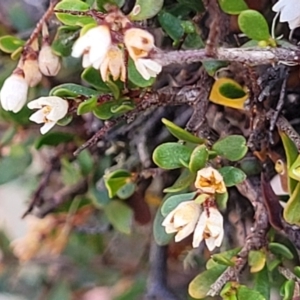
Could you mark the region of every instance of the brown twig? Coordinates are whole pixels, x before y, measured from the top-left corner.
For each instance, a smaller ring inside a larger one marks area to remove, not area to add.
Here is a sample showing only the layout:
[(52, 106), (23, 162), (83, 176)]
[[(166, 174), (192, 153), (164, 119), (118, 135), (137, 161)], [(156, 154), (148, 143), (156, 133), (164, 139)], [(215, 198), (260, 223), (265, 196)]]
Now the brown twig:
[(222, 288), (228, 281), (237, 279), (237, 275), (240, 273), (247, 263), (248, 259), (248, 254), (250, 250), (256, 250), (262, 248), (266, 243), (265, 236), (269, 227), (268, 221), (268, 217), (265, 206), (264, 207), (260, 186), (260, 182), (259, 178), (255, 177), (256, 178), (247, 179), (242, 183), (237, 185), (239, 192), (248, 199), (251, 203), (255, 211), (254, 219), (255, 219), (252, 229), (251, 235), (248, 235), (244, 246), (238, 254), (237, 257), (238, 258), (235, 267), (228, 267), (225, 271), (217, 280), (211, 287), (207, 295), (210, 296), (215, 296), (219, 294)]
[(31, 34), (29, 38), (26, 42), (24, 46), (24, 52), (28, 48), (37, 37), (42, 30), (43, 26), (44, 23), (47, 22), (54, 12), (54, 8), (56, 5), (60, 0), (54, 0), (50, 3), (49, 7), (37, 24), (34, 30)]
[(300, 64), (300, 50), (296, 49), (278, 48), (225, 48), (221, 47), (214, 50), (214, 56), (208, 55), (205, 49), (191, 50), (180, 51), (158, 52), (152, 54), (151, 58), (159, 62), (163, 67), (172, 64), (181, 64), (198, 62), (202, 61), (221, 60), (232, 62), (237, 62), (253, 66), (278, 63), (293, 64)]
[(71, 200), (77, 195), (82, 194), (86, 192), (88, 186), (86, 177), (80, 180), (80, 181), (73, 185), (64, 187), (55, 193), (54, 194), (41, 208), (37, 215), (37, 216), (42, 218), (43, 217), (63, 203), (69, 200)]

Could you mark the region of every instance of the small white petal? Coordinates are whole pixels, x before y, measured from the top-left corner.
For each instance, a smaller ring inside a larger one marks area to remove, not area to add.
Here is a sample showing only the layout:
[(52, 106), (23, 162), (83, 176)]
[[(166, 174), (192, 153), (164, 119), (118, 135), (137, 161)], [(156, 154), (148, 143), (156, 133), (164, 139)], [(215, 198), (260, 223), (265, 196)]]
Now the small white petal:
[(205, 242), (209, 251), (213, 251), (216, 246), (216, 239), (214, 237), (210, 237), (206, 239), (205, 238)]
[(29, 118), (29, 120), (34, 122), (38, 124), (44, 123), (45, 121), (45, 115), (41, 108), (40, 110), (39, 110), (32, 114)]
[(278, 2), (273, 5), (272, 9), (274, 12), (278, 12), (281, 11), (286, 4), (286, 0), (279, 0)]
[(83, 54), (82, 62), (82, 66), (83, 68), (87, 68), (91, 66), (92, 64), (90, 61), (88, 52)]
[(41, 134), (45, 134), (46, 133), (55, 126), (56, 123), (54, 122), (48, 122), (44, 124), (40, 129)]
[(281, 176), (278, 174), (277, 174), (271, 179), (270, 184), (273, 190), (276, 195), (288, 195), (288, 191), (283, 188), (281, 180)]
[(176, 236), (175, 237), (175, 242), (178, 242), (182, 240), (188, 236), (194, 231), (195, 227), (195, 222), (191, 222), (189, 223), (180, 230), (178, 232)]
[(215, 245), (216, 247), (220, 247), (222, 243), (224, 235), (224, 228), (219, 235), (215, 240)]
[(74, 44), (72, 50), (71, 56), (78, 58), (83, 55), (86, 50), (88, 49), (89, 45), (89, 39), (87, 35), (82, 35), (84, 36), (79, 37)]
[(300, 27), (300, 16), (299, 16), (293, 20), (289, 21), (289, 28), (292, 30), (296, 28)]
[(145, 80), (149, 80), (150, 79), (150, 75), (145, 66), (140, 59), (137, 59), (135, 62), (135, 66), (137, 70)]

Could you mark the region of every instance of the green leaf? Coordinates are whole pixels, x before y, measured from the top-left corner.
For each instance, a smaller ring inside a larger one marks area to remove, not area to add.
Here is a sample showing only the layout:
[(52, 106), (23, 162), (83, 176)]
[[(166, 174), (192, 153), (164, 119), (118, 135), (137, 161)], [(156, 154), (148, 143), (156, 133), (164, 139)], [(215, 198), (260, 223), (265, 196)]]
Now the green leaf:
[(159, 207), (156, 212), (156, 214), (153, 223), (153, 234), (155, 241), (159, 246), (163, 246), (169, 244), (174, 235), (175, 234), (167, 234), (165, 230), (165, 228), (162, 224), (164, 220), (164, 216), (161, 214), (161, 210), (160, 207)]
[(82, 115), (89, 112), (93, 111), (93, 109), (95, 109), (97, 105), (97, 99), (96, 97), (92, 97), (92, 98), (86, 100), (80, 103), (80, 104), (77, 109), (77, 113), (78, 115)]
[(114, 197), (121, 188), (128, 183), (131, 177), (131, 173), (125, 170), (119, 169), (104, 176), (105, 185), (108, 191), (109, 195), (110, 198)]
[(209, 155), (208, 150), (205, 145), (198, 145), (193, 151), (191, 155), (189, 164), (189, 168), (192, 172), (196, 172), (201, 169), (205, 167)]
[(82, 178), (82, 174), (78, 164), (71, 162), (64, 158), (62, 159), (61, 160), (61, 168), (62, 180), (63, 184), (67, 185), (69, 186), (74, 185)]
[(218, 141), (213, 145), (212, 150), (216, 151), (218, 155), (219, 155), (231, 161), (237, 161), (244, 157), (248, 150), (247, 146), (246, 145), (246, 140), (243, 136), (239, 135), (232, 135), (224, 138)]
[(215, 199), (217, 203), (218, 209), (222, 211), (226, 209), (228, 200), (229, 199), (229, 195), (228, 192), (227, 192), (220, 194), (216, 193), (215, 198)]
[(265, 267), (266, 261), (266, 253), (260, 250), (250, 250), (249, 254), (248, 255), (248, 261), (250, 268), (251, 266), (250, 271), (252, 273), (256, 273), (260, 271)]
[(163, 190), (164, 193), (172, 193), (179, 192), (185, 189), (191, 185), (194, 182), (195, 178), (195, 174), (191, 173), (188, 169), (184, 169), (173, 185)]
[(212, 284), (214, 284), (224, 271), (226, 270), (227, 266), (217, 264), (217, 265), (207, 270), (195, 277), (189, 285), (188, 291), (190, 296), (196, 299), (201, 299), (206, 297), (206, 295), (210, 289)]
[(220, 68), (226, 67), (228, 66), (228, 62), (224, 61), (216, 60), (213, 60), (209, 61), (203, 61), (203, 66), (208, 74), (211, 76), (214, 76), (217, 70), (222, 69)]
[(163, 117), (162, 121), (172, 135), (176, 137), (177, 139), (197, 144), (201, 144), (205, 142), (205, 140), (198, 137), (183, 129), (172, 122), (164, 118)]
[(78, 27), (70, 26), (60, 26), (57, 31), (53, 41), (51, 45), (53, 52), (57, 55), (66, 57), (71, 55), (72, 49), (74, 42), (78, 37), (79, 33), (78, 31)]
[(37, 138), (36, 142), (35, 143), (35, 148), (38, 149), (42, 148), (44, 146), (56, 146), (63, 143), (67, 143), (73, 140), (74, 139), (74, 135), (69, 133), (63, 132), (48, 132), (48, 133)]
[(120, 97), (120, 89), (116, 83), (112, 81), (108, 80), (106, 83), (107, 86), (109, 87), (112, 94), (115, 100), (118, 100)]
[(261, 293), (264, 297), (266, 299), (270, 299), (270, 289), (271, 287), (269, 278), (269, 274), (267, 266), (265, 265), (263, 269), (261, 271), (254, 274), (254, 290), (256, 290)]
[(300, 156), (299, 154), (297, 158), (294, 162), (290, 168), (288, 168), (288, 173), (289, 177), (293, 178), (294, 179), (299, 182), (300, 180)]
[(97, 70), (91, 67), (90, 67), (86, 69), (85, 69), (81, 75), (81, 78), (93, 87), (102, 92), (103, 93), (110, 93), (111, 91), (110, 89), (105, 82), (101, 78), (99, 70)]
[(97, 106), (93, 109), (93, 112), (96, 117), (100, 119), (105, 120), (109, 119), (114, 116), (118, 116), (124, 113), (125, 112), (132, 110), (134, 108), (134, 104), (132, 100), (126, 99), (118, 99), (120, 100), (116, 100), (108, 101)]
[(12, 53), (19, 49), (20, 47), (22, 48), (25, 43), (24, 41), (16, 37), (8, 35), (6, 35), (1, 37), (0, 38), (0, 50), (1, 50), (6, 53)]
[(227, 98), (232, 99), (238, 99), (243, 97), (247, 94), (246, 93), (242, 88), (242, 87), (236, 85), (228, 82), (220, 86), (219, 91), (221, 95)]
[(297, 185), (289, 199), (284, 208), (283, 214), (284, 220), (293, 225), (294, 224), (300, 226), (300, 200), (299, 202), (300, 194), (300, 182), (298, 182)]
[(82, 151), (81, 151), (77, 157), (76, 158), (80, 166), (82, 174), (85, 176), (89, 175), (91, 171), (92, 171), (94, 167), (94, 162), (91, 153), (86, 149)]
[(228, 260), (232, 260), (234, 256), (236, 256), (242, 248), (238, 247), (236, 248), (216, 254), (213, 255), (214, 259), (212, 258), (209, 259), (206, 264), (206, 268), (209, 269), (210, 269), (218, 265), (219, 265), (218, 261)]
[(108, 191), (103, 185), (103, 188), (99, 188), (97, 188), (93, 186), (89, 188), (88, 193), (88, 197), (91, 199), (94, 206), (99, 209), (103, 209), (104, 205), (105, 206), (111, 201), (109, 195), (108, 196)]
[(295, 268), (294, 266), (294, 273), (299, 279), (300, 277), (300, 266), (296, 266)]
[(123, 200), (127, 199), (133, 195), (135, 191), (136, 187), (136, 184), (131, 182), (129, 183), (127, 183), (124, 185), (118, 190), (116, 195), (121, 199)]
[[(270, 37), (268, 24), (266, 20), (262, 14), (255, 10), (245, 10), (240, 13), (240, 14), (238, 18), (238, 23), (241, 30), (244, 33), (251, 39), (260, 41), (265, 40), (269, 40)], [(255, 26), (252, 25), (255, 24)]]
[(287, 280), (283, 285), (280, 291), (283, 297), (283, 300), (292, 300), (293, 298), (295, 287), (295, 281), (293, 280)]
[(161, 207), (161, 212), (162, 216), (166, 217), (169, 213), (175, 209), (181, 202), (189, 201), (193, 200), (197, 193), (195, 192), (191, 192), (193, 193), (189, 193), (176, 195), (169, 196), (164, 202)]
[(197, 49), (204, 48), (205, 46), (205, 44), (199, 34), (200, 33), (193, 32), (195, 33), (191, 33), (187, 34), (187, 35), (182, 46), (183, 49)]
[(223, 177), (225, 184), (227, 187), (231, 187), (236, 185), (242, 182), (246, 179), (246, 174), (241, 170), (237, 168), (230, 166), (226, 166), (219, 169), (218, 170)]
[[(298, 156), (298, 150), (296, 146), (292, 140), (283, 132), (279, 131), (280, 136), (284, 147), (287, 163), (287, 169), (289, 170), (294, 162), (295, 162)], [(296, 186), (298, 182), (292, 178), (288, 177), (288, 184), (289, 194), (291, 195), (296, 187)]]
[(191, 157), (192, 150), (186, 146), (183, 145), (178, 143), (174, 143), (170, 142), (171, 143), (165, 143), (160, 145), (154, 150), (153, 155), (153, 160), (155, 164), (164, 169), (172, 169), (181, 168), (183, 165), (182, 161), (183, 162), (187, 164), (189, 163), (190, 155)]
[(219, 0), (219, 3), (221, 8), (225, 13), (232, 14), (234, 15), (239, 14), (243, 11), (248, 9), (248, 7), (244, 0)]
[(251, 289), (246, 286), (242, 285), (240, 285), (237, 289), (237, 295), (239, 300), (266, 300), (258, 291)]
[(113, 226), (115, 229), (125, 234), (130, 234), (131, 232), (131, 227), (133, 219), (133, 213), (132, 209), (127, 206), (127, 205), (120, 201), (111, 201), (104, 207), (104, 211), (109, 221)]
[(15, 179), (24, 173), (27, 168), (31, 163), (32, 159), (32, 157), (28, 149), (28, 148), (25, 147), (21, 145), (16, 145), (12, 147), (11, 146), (11, 151), (9, 156), (1, 157), (0, 160), (0, 185)]
[(218, 254), (215, 254), (210, 257), (217, 263), (221, 265), (230, 266), (232, 267), (236, 265), (235, 264), (232, 260), (227, 258), (226, 256)]
[[(73, 14), (63, 13), (56, 13), (56, 16), (60, 21), (66, 25), (73, 26), (83, 26), (87, 24), (94, 23), (96, 24), (96, 22), (92, 17), (88, 16), (72, 15)], [(86, 3), (82, 1), (78, 0), (63, 0), (56, 5), (55, 10), (69, 10), (83, 12), (88, 11), (91, 7)]]
[(164, 1), (162, 0), (137, 0), (133, 9), (129, 15), (129, 18), (133, 21), (139, 21), (148, 19), (153, 17), (159, 13), (163, 5)]
[(279, 243), (271, 242), (268, 247), (271, 252), (276, 255), (279, 255), (289, 260), (293, 259), (294, 257), (293, 253), (292, 253), (288, 247), (284, 245)]
[(176, 41), (180, 40), (184, 33), (184, 28), (183, 28), (179, 19), (171, 14), (167, 12), (162, 12), (158, 15), (158, 19), (160, 24), (163, 29), (167, 34), (169, 36), (175, 41)]
[(128, 80), (136, 86), (139, 87), (147, 87), (153, 85), (153, 84), (155, 81), (155, 77), (151, 77), (149, 80), (145, 80), (137, 70), (135, 66), (134, 61), (130, 58), (129, 57), (128, 64)]
[(49, 94), (50, 96), (65, 97), (74, 97), (81, 96), (81, 95), (89, 97), (90, 96), (99, 95), (99, 92), (95, 90), (85, 87), (84, 86), (72, 83), (65, 83), (60, 85), (56, 86), (51, 90)]

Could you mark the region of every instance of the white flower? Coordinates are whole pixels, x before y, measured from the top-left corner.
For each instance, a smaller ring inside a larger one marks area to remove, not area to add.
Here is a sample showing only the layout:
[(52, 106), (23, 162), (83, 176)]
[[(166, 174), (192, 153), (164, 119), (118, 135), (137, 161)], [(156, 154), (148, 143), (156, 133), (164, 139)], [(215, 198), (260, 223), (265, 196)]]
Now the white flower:
[(213, 207), (210, 207), (208, 213), (205, 209), (202, 213), (195, 229), (193, 240), (193, 248), (197, 248), (203, 239), (205, 239), (206, 244), (210, 252), (216, 247), (220, 247), (224, 236), (223, 217), (217, 209)]
[(109, 27), (105, 25), (101, 25), (93, 28), (89, 30), (76, 41), (73, 46), (72, 52), (72, 56), (77, 58), (83, 55), (83, 67), (86, 68), (93, 65), (94, 68), (98, 69), (103, 61), (110, 47), (112, 42), (111, 40), (111, 36)]
[(288, 22), (290, 30), (291, 29), (292, 30), (300, 26), (300, 1), (298, 0), (279, 0), (272, 8), (272, 10), (278, 13), (280, 13), (280, 22)]
[(120, 77), (121, 81), (125, 82), (126, 76), (126, 68), (125, 66), (123, 52), (116, 46), (112, 46), (107, 53), (103, 62), (102, 63), (100, 67), (100, 71), (103, 81), (107, 81), (109, 79), (109, 75), (111, 74), (113, 78), (114, 81), (118, 79)]
[(40, 109), (34, 113), (29, 119), (34, 122), (39, 123), (37, 124), (45, 123), (40, 130), (43, 135), (50, 130), (57, 122), (59, 120), (63, 118), (67, 114), (68, 110), (68, 102), (59, 97), (53, 96), (47, 97), (41, 97), (28, 103), (28, 108), (33, 109)]
[(172, 233), (177, 232), (175, 239), (176, 243), (180, 241), (191, 234), (194, 230), (200, 215), (201, 209), (200, 205), (193, 201), (187, 201), (179, 204), (174, 210), (169, 213), (161, 225), (164, 226), (167, 233)]
[(39, 53), (38, 62), (39, 64), (39, 68), (42, 73), (47, 76), (56, 76), (59, 71), (61, 66), (59, 57), (52, 52), (51, 46), (47, 43), (45, 43), (42, 47)]
[(201, 192), (210, 194), (219, 193), (221, 194), (226, 192), (226, 187), (222, 176), (218, 171), (211, 167), (207, 167), (202, 169), (197, 172), (197, 177), (195, 183), (195, 187), (201, 191)]
[(152, 77), (155, 77), (161, 72), (162, 68), (162, 66), (155, 61), (150, 59), (149, 59), (140, 58), (135, 61), (135, 65), (137, 70), (145, 80), (149, 80), (151, 76)]
[(19, 112), (25, 104), (27, 99), (28, 88), (28, 84), (24, 77), (25, 76), (23, 76), (19, 74), (13, 74), (5, 80), (1, 90), (0, 95), (1, 104), (4, 110), (8, 111), (12, 111), (15, 113)]
[(162, 66), (155, 61), (151, 59), (147, 58), (151, 50), (155, 49), (154, 41), (154, 37), (148, 32), (144, 30), (136, 28), (131, 28), (126, 31), (124, 35), (124, 42), (130, 56), (133, 60), (138, 71), (142, 76), (146, 80), (150, 79), (150, 77), (155, 77), (162, 71)]

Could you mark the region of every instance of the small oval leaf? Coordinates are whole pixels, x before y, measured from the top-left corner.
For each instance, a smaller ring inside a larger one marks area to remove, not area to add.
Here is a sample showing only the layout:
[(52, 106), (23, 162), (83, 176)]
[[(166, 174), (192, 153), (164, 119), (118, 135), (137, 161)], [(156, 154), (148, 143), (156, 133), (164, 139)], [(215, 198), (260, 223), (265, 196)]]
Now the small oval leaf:
[[(270, 37), (268, 24), (266, 20), (262, 14), (255, 10), (245, 10), (240, 13), (240, 14), (238, 18), (238, 23), (241, 30), (244, 33), (251, 39), (259, 41), (265, 40), (269, 40)], [(255, 26), (252, 25), (255, 24)]]
[(164, 118), (163, 117), (162, 121), (165, 125), (171, 134), (180, 140), (182, 140), (188, 142), (199, 144), (201, 144), (205, 142), (205, 140), (195, 136), (189, 132), (183, 129), (172, 122)]
[(153, 160), (155, 164), (164, 169), (172, 169), (181, 168), (185, 162), (187, 165), (189, 162), (192, 151), (191, 149), (181, 144), (177, 143), (165, 143), (160, 145), (154, 150), (153, 155)]
[(237, 168), (230, 166), (226, 166), (219, 169), (218, 170), (223, 177), (225, 184), (227, 187), (231, 187), (236, 185), (242, 182), (246, 179), (246, 174), (241, 170)]
[(218, 141), (213, 145), (212, 149), (219, 155), (231, 161), (237, 161), (244, 157), (248, 150), (248, 149), (246, 145), (246, 140), (243, 136), (239, 135), (232, 135), (224, 138)]

